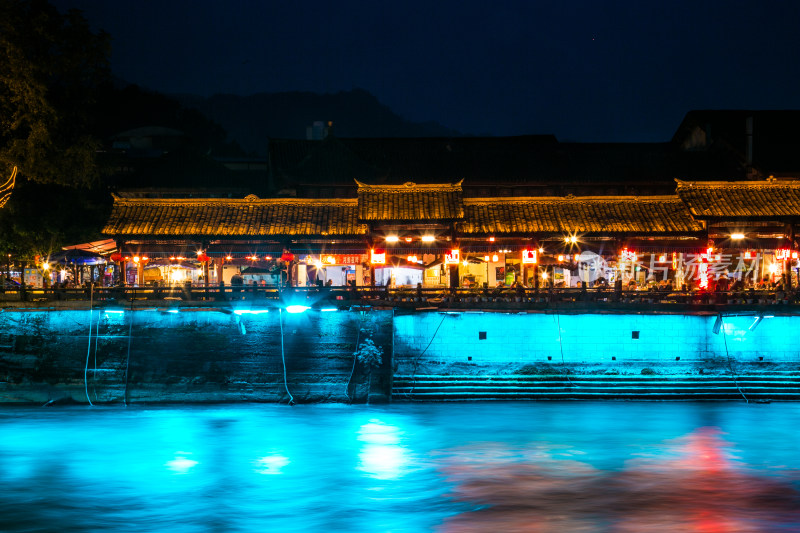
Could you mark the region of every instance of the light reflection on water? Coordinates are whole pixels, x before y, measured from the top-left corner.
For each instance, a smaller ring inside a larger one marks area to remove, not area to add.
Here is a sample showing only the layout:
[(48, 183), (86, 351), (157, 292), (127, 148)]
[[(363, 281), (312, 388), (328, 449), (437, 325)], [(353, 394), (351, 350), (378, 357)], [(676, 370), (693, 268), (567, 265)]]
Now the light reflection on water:
[(329, 405), (287, 407), (274, 405), (105, 408), (0, 408), (0, 530), (5, 531), (553, 531), (800, 531), (798, 432), (800, 404), (751, 405), (727, 403), (530, 403), (401, 404), (376, 407)]

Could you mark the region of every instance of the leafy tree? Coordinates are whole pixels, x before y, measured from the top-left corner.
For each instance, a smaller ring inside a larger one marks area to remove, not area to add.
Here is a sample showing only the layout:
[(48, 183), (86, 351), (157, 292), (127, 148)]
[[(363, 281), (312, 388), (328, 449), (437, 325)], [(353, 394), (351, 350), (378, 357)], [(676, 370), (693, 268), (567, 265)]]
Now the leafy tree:
[(361, 329), (361, 334), (365, 336), (364, 340), (361, 342), (354, 353), (354, 355), (365, 371), (368, 378), (366, 400), (368, 405), (370, 400), (370, 394), (372, 387), (372, 374), (373, 370), (379, 368), (383, 362), (383, 351), (381, 347), (377, 346), (372, 338), (368, 336), (369, 332), (365, 329)]
[(62, 14), (45, 0), (0, 0), (0, 177), (7, 178), (13, 167), (18, 167), (16, 186), (8, 202), (0, 211), (0, 254), (23, 266), (37, 255), (46, 256), (65, 245), (97, 238), (107, 206), (106, 195), (98, 180), (100, 173), (95, 154), (101, 142), (91, 133), (95, 127), (93, 111), (98, 91), (111, 78), (108, 67), (109, 39), (105, 33), (93, 34), (84, 18), (75, 10)]
[(108, 63), (110, 40), (106, 33), (93, 33), (79, 11), (71, 10), (63, 15), (45, 0), (1, 0), (0, 5), (0, 176), (8, 176), (14, 166), (19, 168), (19, 179), (42, 183), (53, 183), (70, 186), (90, 185), (97, 180), (99, 173), (95, 158), (100, 143), (92, 134), (92, 108), (96, 100), (96, 90), (111, 78)]

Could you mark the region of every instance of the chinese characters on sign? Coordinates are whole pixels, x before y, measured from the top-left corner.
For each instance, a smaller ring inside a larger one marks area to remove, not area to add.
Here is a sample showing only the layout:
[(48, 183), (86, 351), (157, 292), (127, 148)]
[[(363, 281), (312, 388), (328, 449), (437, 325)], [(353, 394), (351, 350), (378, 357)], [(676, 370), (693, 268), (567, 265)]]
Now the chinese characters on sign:
[(526, 249), (522, 251), (522, 264), (537, 264), (537, 250), (528, 250)]
[(386, 264), (386, 255), (385, 251), (371, 250), (371, 258), (370, 260), (371, 264), (376, 265), (380, 264), (381, 265)]
[(449, 253), (445, 254), (445, 264), (458, 264), (460, 261), (460, 251), (457, 249), (452, 249)]

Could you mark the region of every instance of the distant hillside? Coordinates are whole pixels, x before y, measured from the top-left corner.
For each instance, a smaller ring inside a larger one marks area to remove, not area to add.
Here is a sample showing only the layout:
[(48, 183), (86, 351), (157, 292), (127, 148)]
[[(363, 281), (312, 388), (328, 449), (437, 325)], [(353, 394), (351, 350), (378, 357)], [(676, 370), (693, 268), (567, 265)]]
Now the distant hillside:
[(404, 120), (367, 91), (357, 89), (333, 94), (320, 94), (304, 92), (288, 92), (247, 96), (217, 95), (207, 98), (190, 95), (173, 95), (184, 107), (195, 108), (220, 125), (228, 132), (230, 140), (236, 141), (247, 152), (262, 156), (266, 155), (267, 138), (305, 139), (306, 128), (316, 121), (333, 121), (335, 135), (342, 137), (445, 137), (463, 135), (434, 122), (417, 123)]

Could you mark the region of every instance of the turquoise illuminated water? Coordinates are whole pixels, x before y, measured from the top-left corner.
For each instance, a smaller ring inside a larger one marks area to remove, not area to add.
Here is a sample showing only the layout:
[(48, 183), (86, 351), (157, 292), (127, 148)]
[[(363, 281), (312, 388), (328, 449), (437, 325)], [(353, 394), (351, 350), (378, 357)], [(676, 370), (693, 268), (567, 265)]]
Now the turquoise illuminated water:
[(688, 403), (529, 403), (398, 404), (378, 407), (330, 405), (247, 405), (225, 406), (0, 408), (0, 531), (320, 532), (531, 531), (800, 531), (800, 404)]

